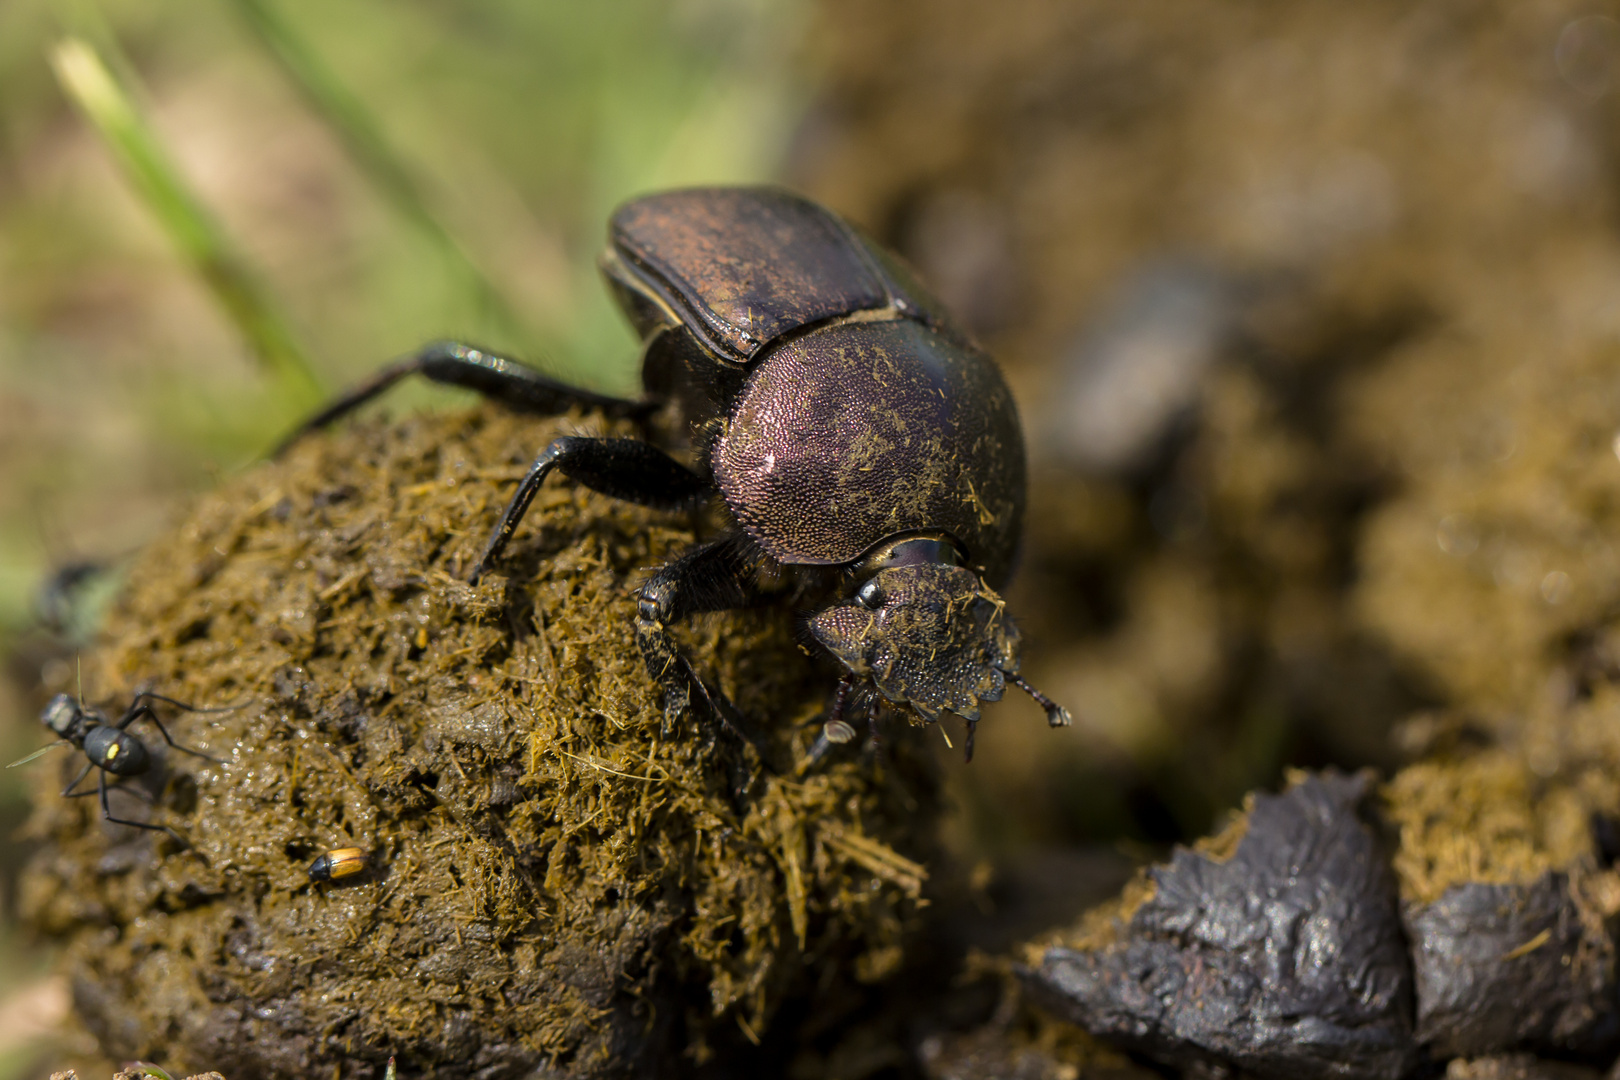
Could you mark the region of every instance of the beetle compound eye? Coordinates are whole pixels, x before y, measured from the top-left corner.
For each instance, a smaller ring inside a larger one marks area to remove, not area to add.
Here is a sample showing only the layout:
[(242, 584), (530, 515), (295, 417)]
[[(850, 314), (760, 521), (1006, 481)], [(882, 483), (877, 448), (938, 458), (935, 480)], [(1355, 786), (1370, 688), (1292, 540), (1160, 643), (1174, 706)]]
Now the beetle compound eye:
[(882, 607), (887, 597), (881, 586), (875, 581), (869, 581), (857, 592), (857, 598), (862, 605), (869, 610), (877, 610)]

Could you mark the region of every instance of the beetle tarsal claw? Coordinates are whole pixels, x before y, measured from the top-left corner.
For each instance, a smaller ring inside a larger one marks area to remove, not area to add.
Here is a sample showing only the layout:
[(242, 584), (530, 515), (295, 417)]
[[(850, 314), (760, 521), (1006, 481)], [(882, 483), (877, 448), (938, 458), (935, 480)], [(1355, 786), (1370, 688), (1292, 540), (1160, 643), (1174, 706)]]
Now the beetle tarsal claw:
[(813, 616), (808, 625), (813, 636), (856, 674), (870, 677), (879, 693), (892, 703), (910, 704), (925, 721), (937, 720), (941, 712), (951, 712), (970, 720), (978, 720), (980, 702), (998, 700), (1005, 690), (1005, 670), (1017, 668), (1019, 637), (1000, 600), (972, 571), (961, 567), (932, 563), (887, 568), (874, 576), (882, 602), (874, 611), (858, 599), (832, 606)]

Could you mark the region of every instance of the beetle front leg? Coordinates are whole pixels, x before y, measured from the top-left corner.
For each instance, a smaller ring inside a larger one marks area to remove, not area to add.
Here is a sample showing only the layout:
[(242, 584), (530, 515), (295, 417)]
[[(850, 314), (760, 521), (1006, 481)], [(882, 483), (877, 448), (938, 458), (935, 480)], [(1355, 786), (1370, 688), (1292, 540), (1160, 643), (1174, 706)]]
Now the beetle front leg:
[(772, 758), (769, 745), (720, 690), (708, 687), (676, 644), (669, 630), (674, 623), (690, 614), (749, 606), (758, 599), (747, 582), (745, 561), (734, 539), (724, 539), (695, 547), (663, 568), (637, 590), (638, 605), (634, 631), (649, 672), (670, 694), (666, 704), (673, 712), (699, 701), (729, 735), (750, 747), (766, 767), (781, 772)]
[(801, 768), (817, 764), (834, 746), (847, 743), (855, 737), (855, 729), (844, 719), (850, 696), (859, 679), (852, 673), (846, 673), (838, 683), (831, 706), (827, 714), (828, 718), (813, 743)]
[(669, 630), (673, 583), (665, 582), (641, 590), (635, 629), (637, 641), (650, 674), (665, 688), (674, 692), (676, 709), (689, 706), (695, 698), (734, 735), (750, 745), (765, 759), (766, 745), (722, 691), (708, 687), (676, 644)]
[(649, 673), (666, 690), (666, 712), (673, 713), (688, 708), (694, 695), (701, 699), (718, 715), (713, 699), (689, 662), (680, 651), (669, 631), (674, 587), (666, 582), (643, 588), (639, 598), (635, 629), (636, 639)]

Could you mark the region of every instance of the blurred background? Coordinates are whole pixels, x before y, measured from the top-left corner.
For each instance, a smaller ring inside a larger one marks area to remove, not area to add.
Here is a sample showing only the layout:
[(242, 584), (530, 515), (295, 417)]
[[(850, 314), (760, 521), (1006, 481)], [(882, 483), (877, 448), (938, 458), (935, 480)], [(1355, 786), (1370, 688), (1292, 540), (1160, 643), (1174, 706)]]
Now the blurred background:
[[(896, 0), (623, 0), (619, 3), (249, 0), (170, 5), (118, 0), (9, 0), (0, 7), (0, 626), (11, 677), (0, 692), (0, 755), (15, 759), (42, 742), (34, 717), (113, 586), (75, 590), (57, 629), (41, 628), (37, 597), (52, 569), (132, 552), (176, 518), (190, 495), (247, 466), (319, 395), (436, 336), (487, 342), (596, 389), (633, 392), (636, 353), (593, 270), (608, 210), (633, 193), (690, 183), (783, 181), (830, 205), (899, 250), (1003, 364), (1024, 414), (1033, 472), (1024, 566), (1008, 600), (1026, 633), (1029, 678), (1076, 713), (1075, 729), (1050, 733), (1027, 700), (992, 709), (971, 768), (944, 756), (956, 807), (947, 837), (964, 870), (1025, 934), (1071, 916), (1078, 897), (1106, 895), (1131, 863), (1205, 831), (1250, 788), (1275, 785), (1288, 765), (1388, 768), (1461, 738), (1507, 740), (1619, 670), (1620, 460), (1619, 5), (1585, 0), (1361, 3)], [(40, 981), (0, 980), (0, 1079), (31, 1074), (64, 995), (6, 920), (20, 841), (0, 839), (0, 971), (32, 970)], [(26, 818), (18, 775), (0, 773), (0, 838)], [(413, 386), (387, 407), (453, 406), (456, 394)]]

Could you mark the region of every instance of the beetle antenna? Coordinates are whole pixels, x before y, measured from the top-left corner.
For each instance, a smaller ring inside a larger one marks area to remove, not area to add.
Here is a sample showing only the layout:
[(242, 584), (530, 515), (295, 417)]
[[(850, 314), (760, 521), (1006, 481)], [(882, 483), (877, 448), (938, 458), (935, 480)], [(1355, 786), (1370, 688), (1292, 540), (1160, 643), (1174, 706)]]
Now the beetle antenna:
[(57, 740), (16, 761), (4, 766), (8, 769), (24, 765), (33, 761), (59, 746), (69, 745), (68, 740)]
[(1032, 697), (1046, 711), (1049, 727), (1069, 727), (1072, 723), (1072, 717), (1068, 710), (1054, 702), (1015, 673), (1003, 671), (1006, 679)]

